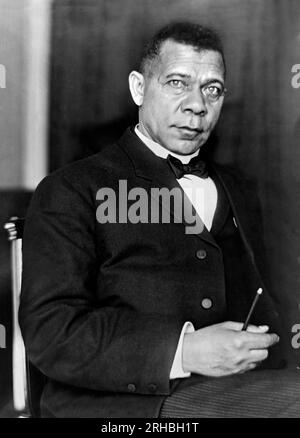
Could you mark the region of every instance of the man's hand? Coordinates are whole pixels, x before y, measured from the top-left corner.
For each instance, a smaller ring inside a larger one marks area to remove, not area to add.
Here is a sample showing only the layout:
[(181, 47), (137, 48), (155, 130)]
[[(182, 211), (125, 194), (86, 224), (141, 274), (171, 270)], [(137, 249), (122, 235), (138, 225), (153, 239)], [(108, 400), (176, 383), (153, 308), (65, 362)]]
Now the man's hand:
[(230, 375), (238, 373), (243, 373), (254, 368), (268, 356), (268, 348), (275, 344), (279, 341), (279, 337), (275, 334), (267, 334), (268, 326), (258, 326), (249, 325), (247, 331), (242, 331), (242, 323), (228, 321), (222, 323), (206, 327), (198, 330), (192, 333), (186, 333), (184, 337), (183, 346), (183, 367), (184, 371), (208, 376), (218, 377)]

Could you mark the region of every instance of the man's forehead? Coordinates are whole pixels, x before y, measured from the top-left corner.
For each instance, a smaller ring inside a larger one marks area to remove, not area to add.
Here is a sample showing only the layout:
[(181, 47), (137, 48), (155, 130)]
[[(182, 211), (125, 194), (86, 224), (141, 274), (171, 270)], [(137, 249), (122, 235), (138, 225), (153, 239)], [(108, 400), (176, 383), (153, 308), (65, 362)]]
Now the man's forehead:
[(210, 70), (223, 75), (224, 73), (224, 66), (221, 54), (217, 51), (206, 49), (198, 51), (194, 46), (179, 43), (171, 40), (167, 40), (162, 44), (158, 60), (157, 68), (160, 74), (168, 73), (174, 69), (195, 69)]

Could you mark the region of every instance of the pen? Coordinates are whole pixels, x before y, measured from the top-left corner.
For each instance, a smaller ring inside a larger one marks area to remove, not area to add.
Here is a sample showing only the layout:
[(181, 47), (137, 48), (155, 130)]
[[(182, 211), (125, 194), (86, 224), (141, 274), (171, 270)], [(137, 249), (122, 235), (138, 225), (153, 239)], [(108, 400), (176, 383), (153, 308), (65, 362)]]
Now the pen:
[(252, 304), (246, 319), (243, 325), (242, 330), (243, 331), (247, 330), (249, 322), (255, 307), (258, 300), (263, 291), (263, 289), (261, 288), (259, 288), (256, 293), (255, 297)]

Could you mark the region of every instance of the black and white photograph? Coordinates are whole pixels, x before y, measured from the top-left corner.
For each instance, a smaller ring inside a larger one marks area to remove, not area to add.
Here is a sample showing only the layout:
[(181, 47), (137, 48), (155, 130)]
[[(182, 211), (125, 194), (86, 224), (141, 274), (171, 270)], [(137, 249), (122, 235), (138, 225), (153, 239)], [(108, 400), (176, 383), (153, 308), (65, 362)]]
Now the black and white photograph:
[(0, 0), (0, 419), (94, 419), (98, 432), (133, 435), (146, 432), (201, 433), (204, 419), (300, 418), (300, 1), (289, 0)]

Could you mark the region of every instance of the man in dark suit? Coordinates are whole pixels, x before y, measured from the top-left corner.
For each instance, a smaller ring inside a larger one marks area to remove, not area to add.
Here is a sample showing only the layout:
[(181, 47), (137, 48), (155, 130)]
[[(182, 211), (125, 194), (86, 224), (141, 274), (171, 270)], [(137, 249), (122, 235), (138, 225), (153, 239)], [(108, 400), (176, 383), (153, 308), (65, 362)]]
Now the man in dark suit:
[[(243, 380), (244, 376), (265, 376), (264, 371), (254, 372), (255, 368), (275, 368), (280, 366), (278, 312), (263, 280), (262, 234), (259, 223), (257, 203), (246, 182), (230, 171), (204, 161), (200, 153), (219, 117), (225, 95), (225, 63), (220, 41), (214, 32), (197, 25), (178, 23), (161, 30), (146, 48), (139, 71), (133, 71), (129, 77), (130, 92), (139, 110), (139, 125), (127, 130), (121, 139), (98, 154), (65, 167), (45, 178), (36, 191), (27, 216), (23, 245), (24, 257), (20, 321), (29, 358), (48, 378), (41, 400), (42, 416), (153, 417), (182, 414), (175, 397), (197, 390), (197, 400), (205, 397), (205, 385), (211, 385), (217, 391), (225, 385), (248, 384), (253, 377)], [(258, 287), (264, 288), (247, 332), (241, 328)], [(195, 407), (186, 402), (178, 404), (194, 414)], [(197, 415), (208, 414), (199, 408)]]

